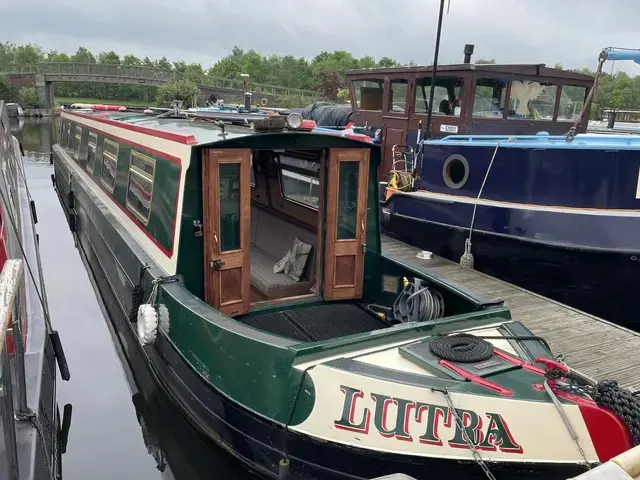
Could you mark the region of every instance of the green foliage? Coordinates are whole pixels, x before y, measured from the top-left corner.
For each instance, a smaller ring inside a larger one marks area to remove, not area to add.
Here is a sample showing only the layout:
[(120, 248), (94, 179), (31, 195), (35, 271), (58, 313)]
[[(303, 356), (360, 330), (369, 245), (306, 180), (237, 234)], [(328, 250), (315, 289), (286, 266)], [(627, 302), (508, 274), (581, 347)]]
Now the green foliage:
[(12, 101), (12, 92), (10, 87), (6, 76), (0, 74), (0, 100), (4, 100), (6, 102)]
[(174, 100), (179, 100), (183, 101), (185, 106), (193, 106), (195, 102), (194, 101), (198, 96), (200, 92), (197, 85), (195, 83), (185, 80), (182, 80), (159, 87), (156, 96), (156, 101), (158, 105), (166, 104), (171, 102)]
[(493, 58), (491, 59), (479, 58), (473, 63), (478, 64), (496, 64), (495, 58), (494, 60)]
[(28, 108), (33, 108), (39, 104), (36, 89), (35, 87), (23, 87), (19, 90), (18, 99), (19, 97), (19, 102), (23, 107)]
[(350, 99), (350, 93), (348, 88), (340, 88), (338, 91), (337, 97), (337, 101), (343, 103), (348, 103)]
[[(225, 78), (240, 81), (240, 73), (248, 73), (250, 82), (306, 90), (316, 90), (322, 92), (329, 100), (348, 101), (348, 87), (345, 82), (345, 72), (350, 69), (401, 66), (393, 58), (383, 57), (377, 61), (369, 56), (358, 58), (344, 50), (331, 52), (323, 51), (310, 60), (289, 55), (262, 55), (254, 50), (245, 50), (235, 46), (228, 55), (220, 59), (208, 69), (199, 64), (188, 64), (183, 61), (170, 62), (167, 58), (153, 59), (146, 57), (141, 59), (131, 54), (120, 56), (115, 51), (103, 52), (96, 55), (84, 47), (80, 47), (71, 55), (53, 50), (46, 53), (41, 47), (33, 44), (21, 45), (0, 42), (0, 65), (15, 64), (24, 65), (45, 62), (101, 63), (128, 66), (142, 66), (172, 70), (181, 74), (181, 82), (163, 89), (145, 85), (126, 85), (91, 83), (60, 83), (55, 85), (56, 96), (72, 98), (100, 98), (104, 101), (133, 101), (139, 104), (150, 104), (155, 97), (191, 94), (193, 85), (213, 83), (214, 79)], [(599, 118), (604, 108), (612, 107), (640, 111), (640, 76), (632, 77), (622, 72), (614, 74), (603, 74), (592, 108), (592, 118)], [(573, 110), (582, 100), (579, 90), (569, 92), (564, 89), (562, 102)], [(281, 97), (272, 102), (280, 106), (296, 106), (302, 102), (311, 103), (312, 99), (301, 97)], [(0, 78), (0, 97), (11, 95), (11, 90)], [(495, 59), (478, 58), (474, 63), (495, 64)], [(591, 69), (584, 68), (575, 72), (595, 75)], [(409, 61), (406, 66), (416, 66), (415, 61)], [(564, 68), (559, 63), (554, 68)]]

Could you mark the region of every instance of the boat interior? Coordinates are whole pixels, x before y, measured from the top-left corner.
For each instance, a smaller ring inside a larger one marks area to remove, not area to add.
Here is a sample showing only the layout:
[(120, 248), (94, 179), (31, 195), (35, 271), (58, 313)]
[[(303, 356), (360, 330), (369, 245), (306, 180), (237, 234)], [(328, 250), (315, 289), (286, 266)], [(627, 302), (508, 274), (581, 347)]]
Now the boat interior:
[[(202, 231), (204, 258), (202, 298), (216, 309), (255, 329), (302, 342), (315, 342), (389, 328), (401, 323), (446, 319), (484, 309), (483, 299), (463, 294), (455, 287), (381, 255), (376, 170), (379, 150), (367, 148), (290, 148), (283, 142), (283, 149), (243, 148), (201, 149), (202, 213)], [(418, 298), (407, 299), (414, 292)]]

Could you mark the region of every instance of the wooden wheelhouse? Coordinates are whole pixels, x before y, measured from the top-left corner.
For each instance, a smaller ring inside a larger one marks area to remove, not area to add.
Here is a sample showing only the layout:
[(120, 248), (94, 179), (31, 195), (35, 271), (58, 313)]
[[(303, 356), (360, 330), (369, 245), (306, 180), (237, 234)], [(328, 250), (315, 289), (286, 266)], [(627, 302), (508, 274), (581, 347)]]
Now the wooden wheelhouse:
[[(452, 134), (524, 135), (545, 131), (551, 134), (565, 134), (579, 115), (593, 80), (592, 76), (547, 67), (543, 64), (536, 65), (463, 64), (438, 66), (434, 90), (434, 103), (432, 111), (432, 138), (440, 138)], [(373, 133), (380, 129), (379, 136), (383, 149), (383, 161), (379, 174), (384, 177), (392, 168), (392, 149), (394, 145), (417, 146), (419, 131), (424, 132), (428, 115), (432, 71), (431, 67), (398, 67), (347, 71), (347, 76), (353, 109), (353, 120), (357, 126), (366, 126)], [(587, 131), (588, 111), (577, 128), (579, 133)]]

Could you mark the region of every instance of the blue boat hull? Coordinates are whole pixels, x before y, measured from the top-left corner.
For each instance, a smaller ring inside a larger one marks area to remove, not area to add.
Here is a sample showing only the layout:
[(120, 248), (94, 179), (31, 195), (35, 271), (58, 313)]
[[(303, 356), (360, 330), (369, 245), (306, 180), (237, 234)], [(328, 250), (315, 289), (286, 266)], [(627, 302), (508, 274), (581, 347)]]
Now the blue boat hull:
[[(560, 244), (528, 238), (523, 235), (498, 233), (494, 230), (475, 229), (472, 236), (472, 249), (475, 269), (591, 314), (634, 329), (640, 329), (640, 319), (637, 315), (637, 296), (635, 288), (640, 282), (640, 252), (599, 248), (587, 248), (578, 244)], [(465, 240), (469, 235), (469, 228), (452, 225), (429, 219), (438, 217), (422, 202), (416, 202), (414, 208), (423, 212), (415, 216), (396, 212), (382, 225), (385, 233), (446, 258), (458, 262), (464, 251)], [(588, 237), (587, 230), (576, 228), (575, 235)], [(393, 201), (383, 203), (383, 208), (393, 208)], [(508, 216), (508, 212), (496, 212), (496, 217)], [(573, 225), (581, 223), (576, 220)]]

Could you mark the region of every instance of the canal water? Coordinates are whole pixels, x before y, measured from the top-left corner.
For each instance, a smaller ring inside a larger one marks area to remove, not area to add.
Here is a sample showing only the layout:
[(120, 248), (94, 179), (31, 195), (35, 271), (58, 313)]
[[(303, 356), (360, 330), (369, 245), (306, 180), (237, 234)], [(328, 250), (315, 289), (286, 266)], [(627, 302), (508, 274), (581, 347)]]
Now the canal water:
[(73, 413), (66, 452), (63, 456), (63, 480), (124, 480), (259, 479), (242, 468), (236, 460), (199, 433), (181, 414), (154, 381), (141, 359), (134, 359), (130, 365), (122, 354), (117, 338), (103, 312), (73, 240), (51, 182), (52, 167), (49, 163), (49, 153), (57, 135), (53, 119), (25, 119), (11, 124), (14, 134), (22, 143), (25, 155), (25, 169), (31, 194), (36, 204), (42, 263), (53, 326), (59, 331), (71, 372), (71, 380), (67, 383), (58, 378), (58, 400), (60, 407), (71, 403)]

